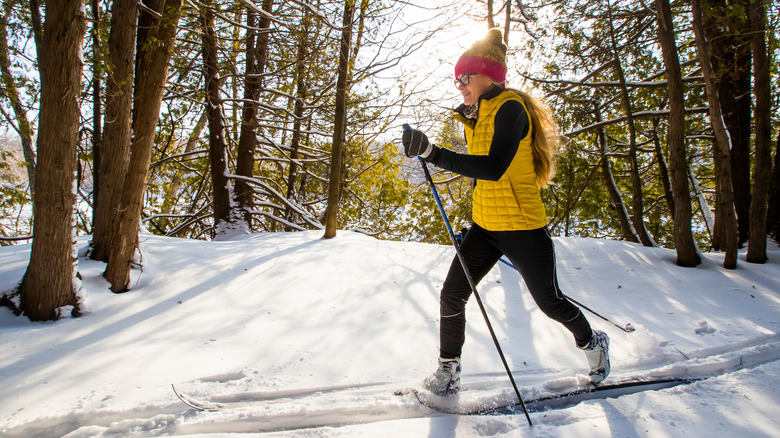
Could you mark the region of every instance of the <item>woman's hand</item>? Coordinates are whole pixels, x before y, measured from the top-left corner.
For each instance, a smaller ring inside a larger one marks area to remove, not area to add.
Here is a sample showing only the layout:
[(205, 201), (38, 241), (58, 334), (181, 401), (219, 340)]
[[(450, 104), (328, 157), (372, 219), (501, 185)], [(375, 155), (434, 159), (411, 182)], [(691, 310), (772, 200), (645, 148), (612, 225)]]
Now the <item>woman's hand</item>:
[(422, 131), (412, 128), (405, 124), (402, 139), (402, 143), (404, 147), (404, 152), (407, 157), (412, 158), (416, 156), (420, 156), (424, 159), (428, 159), (433, 153), (435, 146), (429, 142), (428, 138)]

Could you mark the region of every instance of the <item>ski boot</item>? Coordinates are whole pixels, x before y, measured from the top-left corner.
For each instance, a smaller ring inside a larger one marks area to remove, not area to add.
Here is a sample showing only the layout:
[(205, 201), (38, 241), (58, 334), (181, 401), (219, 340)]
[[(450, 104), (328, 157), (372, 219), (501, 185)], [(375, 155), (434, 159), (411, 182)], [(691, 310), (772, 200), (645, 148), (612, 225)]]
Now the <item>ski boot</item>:
[(460, 358), (453, 358), (449, 359), (443, 358), (439, 358), (439, 367), (433, 374), (425, 379), (422, 383), (423, 388), (438, 396), (443, 396), (456, 394), (459, 390), (461, 365), (460, 367)]
[(608, 351), (609, 347), (609, 337), (603, 331), (597, 330), (593, 330), (592, 337), (588, 344), (582, 347), (578, 346), (586, 355), (590, 368), (589, 374), (591, 381), (594, 385), (598, 385), (607, 377), (610, 372), (610, 363)]

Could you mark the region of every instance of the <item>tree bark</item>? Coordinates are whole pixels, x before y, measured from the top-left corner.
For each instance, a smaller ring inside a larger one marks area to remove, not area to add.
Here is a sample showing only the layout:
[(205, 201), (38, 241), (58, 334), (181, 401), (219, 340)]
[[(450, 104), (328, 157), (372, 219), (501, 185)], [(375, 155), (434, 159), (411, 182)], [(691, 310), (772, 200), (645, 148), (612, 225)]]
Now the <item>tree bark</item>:
[(349, 72), (350, 49), (352, 34), (352, 22), (355, 0), (345, 0), (345, 5), (343, 18), (338, 70), (334, 123), (334, 132), (332, 141), (331, 162), (329, 176), (329, 182), (328, 199), (325, 216), (325, 229), (324, 238), (332, 238), (336, 236), (338, 224), (337, 220), (340, 198), (342, 174), (342, 162), (343, 146), (346, 128), (346, 100)]
[(139, 55), (136, 65), (133, 130), (134, 136), (131, 146), (131, 157), (116, 224), (115, 239), (112, 245), (108, 265), (103, 276), (110, 282), (112, 292), (119, 293), (129, 290), (130, 274), (134, 253), (138, 243), (138, 233), (145, 186), (154, 143), (154, 139), (175, 35), (179, 19), (182, 0), (157, 0), (145, 2), (147, 6), (161, 14), (162, 18), (158, 19), (147, 12), (140, 13), (139, 27), (145, 27), (141, 47), (145, 47)]
[(751, 5), (750, 16), (752, 34), (751, 41), (754, 65), (755, 127), (755, 160), (753, 176), (753, 191), (750, 210), (750, 233), (746, 260), (751, 263), (765, 263), (767, 259), (767, 234), (766, 221), (768, 196), (771, 183), (771, 97), (770, 68), (765, 35), (766, 29), (766, 9), (764, 0), (754, 0)]
[[(247, 6), (247, 24), (250, 29), (247, 32), (246, 63), (246, 74), (240, 133), (237, 154), (236, 174), (240, 176), (253, 177), (255, 161), (254, 156), (257, 146), (257, 117), (258, 102), (262, 85), (262, 76), (267, 62), (270, 24), (270, 14), (274, 5), (274, 0), (263, 0), (262, 9), (266, 14), (262, 15), (258, 21), (253, 9)], [(235, 195), (247, 226), (250, 230), (252, 226), (252, 211), (254, 207), (254, 194), (252, 186), (245, 180), (238, 178), (235, 182)], [(258, 35), (254, 27), (258, 27), (264, 31)]]
[(221, 91), (214, 12), (211, 4), (203, 6), (201, 14), (202, 36), (202, 51), (206, 92), (206, 107), (208, 116), (209, 138), (209, 154), (210, 172), (212, 183), (212, 195), (215, 238), (218, 239), (232, 227), (234, 220), (231, 209), (231, 195), (230, 185), (227, 175), (227, 145), (225, 137), (226, 129), (223, 105), (220, 95)]
[(713, 241), (722, 242), (725, 253), (723, 266), (728, 269), (733, 269), (737, 268), (738, 229), (734, 207), (734, 200), (730, 159), (731, 139), (724, 123), (710, 55), (711, 51), (709, 42), (705, 36), (701, 4), (700, 0), (692, 0), (693, 29), (708, 98), (710, 121), (715, 138), (713, 145), (713, 156), (715, 164), (716, 196), (715, 234)]
[(106, 95), (106, 118), (100, 159), (98, 164), (99, 182), (94, 202), (93, 222), (92, 259), (107, 262), (114, 239), (115, 226), (114, 221), (119, 210), (130, 157), (131, 131), (133, 100), (134, 70), (136, 59), (136, 40), (138, 13), (138, 2), (134, 0), (115, 0), (112, 5), (111, 26), (108, 44), (109, 67), (107, 72)]
[(33, 321), (57, 320), (61, 306), (74, 305), (73, 315), (79, 315), (77, 292), (74, 283), (77, 263), (74, 234), (74, 210), (75, 200), (74, 181), (77, 164), (80, 80), (83, 67), (81, 48), (86, 30), (86, 22), (83, 0), (61, 0), (54, 2), (47, 2), (43, 36), (38, 57), (41, 82), (41, 98), (37, 144), (38, 155), (36, 187), (33, 205), (34, 234), (29, 265), (20, 286), (21, 310)]
[(655, 0), (660, 42), (668, 84), (670, 113), (667, 140), (671, 161), (670, 165), (672, 186), (675, 202), (675, 208), (673, 213), (674, 227), (674, 234), (678, 265), (686, 267), (693, 267), (701, 264), (701, 257), (696, 246), (691, 229), (691, 202), (688, 182), (685, 137), (685, 114), (683, 86), (681, 71), (673, 27), (672, 15), (669, 0)]

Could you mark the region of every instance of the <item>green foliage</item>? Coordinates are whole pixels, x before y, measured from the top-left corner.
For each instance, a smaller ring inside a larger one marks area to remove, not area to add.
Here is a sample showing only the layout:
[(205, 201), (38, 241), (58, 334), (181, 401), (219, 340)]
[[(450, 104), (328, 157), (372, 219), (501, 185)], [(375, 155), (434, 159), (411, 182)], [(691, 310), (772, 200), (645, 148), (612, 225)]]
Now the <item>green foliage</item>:
[[(13, 155), (6, 151), (0, 151), (0, 201), (0, 234), (5, 236), (28, 235), (32, 234), (32, 221), (31, 206), (32, 202), (27, 185), (16, 180), (12, 175), (23, 169), (23, 163), (18, 163)], [(0, 245), (6, 245), (8, 242), (0, 241)]]
[[(563, 132), (571, 132), (595, 123), (594, 102), (599, 102), (602, 121), (625, 117), (615, 62), (619, 62), (627, 81), (632, 112), (651, 112), (666, 108), (667, 102), (663, 61), (655, 39), (657, 22), (655, 15), (640, 2), (631, 0), (623, 2), (558, 2), (553, 5), (555, 19), (549, 22), (540, 20), (534, 28), (543, 38), (530, 39), (521, 51), (530, 59), (544, 60), (541, 67), (529, 62), (525, 76), (546, 79), (534, 82), (551, 103)], [(601, 158), (595, 130), (571, 136), (565, 155), (561, 155), (555, 185), (543, 193), (555, 234), (620, 238), (620, 226), (599, 165)], [(644, 222), (656, 243), (669, 247), (674, 246), (672, 216), (666, 201), (659, 160), (667, 160), (665, 117), (636, 117), (639, 174), (642, 186)], [(686, 116), (689, 162), (696, 178), (701, 184), (710, 208), (715, 207), (711, 134), (708, 114), (699, 112)], [(615, 181), (630, 215), (632, 207), (632, 189), (627, 158), (629, 137), (628, 125), (624, 119), (605, 126), (609, 146), (607, 153)], [(700, 75), (688, 9), (677, 5), (673, 11), (683, 77)], [(704, 84), (699, 80), (685, 82), (685, 108), (707, 107)], [(697, 198), (692, 196), (694, 237), (701, 248), (709, 247), (709, 237)], [(717, 19), (728, 29), (738, 13), (732, 10)], [(559, 81), (564, 79), (577, 82), (581, 77), (582, 86), (569, 86)], [(654, 82), (659, 82), (656, 86), (631, 86), (632, 82)], [(660, 155), (654, 146), (660, 144)], [(542, 28), (553, 32), (541, 32)]]
[[(450, 244), (450, 239), (445, 225), (435, 201), (432, 191), (425, 179), (422, 169), (416, 159), (408, 165), (412, 168), (409, 173), (411, 179), (418, 182), (409, 207), (409, 216), (413, 219), (410, 223), (410, 233), (406, 239), (430, 243)], [(471, 223), (471, 200), (473, 184), (473, 180), (468, 178), (460, 177), (449, 172), (437, 170), (433, 165), (427, 164), (446, 214), (454, 232), (459, 231)], [(440, 147), (447, 148), (459, 153), (466, 153), (466, 147), (462, 125), (448, 114), (437, 114), (440, 128), (438, 132), (429, 132), (429, 138)]]
[(411, 183), (399, 177), (401, 171), (402, 159), (393, 144), (389, 143), (372, 154), (368, 153), (355, 154), (351, 157), (349, 166), (350, 174), (357, 172), (347, 186), (344, 199), (340, 207), (340, 221), (349, 229), (360, 229), (379, 238), (392, 239), (404, 236), (407, 224), (401, 219), (406, 213), (405, 205), (409, 196), (413, 194), (414, 188)]
[[(413, 81), (414, 73), (388, 79), (384, 64), (368, 65), (393, 50), (406, 50), (406, 44), (391, 49), (391, 42), (399, 36), (388, 29), (397, 24), (399, 3), (385, 0), (357, 3), (350, 88), (339, 223), (341, 228), (358, 228), (379, 238), (450, 244), (444, 225), (418, 162), (398, 154), (399, 117), (416, 122), (437, 145), (465, 153), (462, 128), (446, 111), (428, 102), (409, 106), (402, 96), (423, 95), (433, 100), (440, 91)], [(259, 144), (255, 153), (253, 230), (257, 232), (315, 228), (325, 208), (334, 118), (335, 80), (343, 0), (317, 1), (317, 12), (299, 2), (274, 2), (263, 84), (255, 129)], [(653, 11), (637, 0), (578, 2), (568, 0), (554, 3), (526, 2), (526, 12), (539, 20), (526, 26), (535, 33), (520, 46), (515, 36), (527, 28), (518, 24), (510, 39), (527, 76), (540, 78), (532, 91), (548, 100), (564, 133), (596, 123), (593, 102), (599, 102), (603, 121), (625, 116), (613, 63), (617, 58), (628, 82), (664, 81), (663, 64), (654, 36), (657, 32)], [(196, 128), (205, 108), (199, 4), (185, 2), (165, 93), (146, 192), (143, 219), (149, 232), (183, 237), (208, 238), (212, 227), (207, 129)], [(619, 221), (599, 166), (601, 157), (595, 130), (572, 136), (559, 160), (555, 185), (542, 192), (554, 234), (608, 238), (621, 237)], [(235, 174), (246, 68), (246, 4), (216, 0), (220, 74), (227, 127), (228, 170)], [(659, 160), (667, 160), (665, 118), (636, 119), (639, 164), (646, 226), (658, 244), (673, 247), (671, 214), (665, 198)], [(39, 82), (27, 2), (8, 0), (8, 40), (16, 88), (33, 121), (39, 98)], [(699, 113), (687, 115), (689, 164), (713, 207), (714, 176), (708, 115)], [(90, 36), (85, 41), (85, 71), (82, 99), (84, 137), (94, 126), (91, 108), (91, 72), (105, 78), (111, 2), (102, 1), (98, 33), (102, 44), (96, 48)], [(470, 222), (472, 181), (430, 167), (448, 217), (456, 231)], [(627, 156), (629, 134), (625, 120), (607, 125), (609, 163), (627, 209), (633, 208)], [(13, 182), (1, 182), (3, 225), (20, 235), (30, 228), (19, 212), (31, 209), (30, 194)], [(674, 10), (683, 75), (698, 76), (698, 65), (686, 5), (677, 3)], [(656, 86), (629, 87), (632, 111), (656, 111), (666, 106), (666, 87), (661, 82)], [(81, 194), (90, 195), (92, 150), (86, 139), (79, 154), (83, 182)], [(706, 94), (699, 80), (686, 83), (685, 100), (688, 109), (707, 106)], [(737, 7), (724, 10), (707, 9), (716, 24), (727, 26), (747, 16), (744, 10)], [(700, 247), (707, 248), (709, 239), (699, 206), (693, 198), (695, 237)], [(777, 58), (777, 32), (768, 32), (770, 53)], [(587, 86), (564, 87), (559, 81), (586, 78)], [(775, 4), (769, 7), (769, 26), (777, 26), (778, 10)], [(291, 160), (293, 135), (299, 135), (296, 165)], [(90, 230), (87, 205), (82, 212), (82, 233)], [(298, 120), (294, 112), (298, 98), (303, 102), (303, 114)], [(303, 65), (297, 66), (300, 47), (304, 47)], [(0, 99), (1, 108), (10, 114), (7, 99)], [(773, 78), (778, 76), (776, 59), (771, 65)], [(10, 127), (6, 119), (0, 119), (0, 128)], [(777, 86), (772, 91), (777, 107)]]

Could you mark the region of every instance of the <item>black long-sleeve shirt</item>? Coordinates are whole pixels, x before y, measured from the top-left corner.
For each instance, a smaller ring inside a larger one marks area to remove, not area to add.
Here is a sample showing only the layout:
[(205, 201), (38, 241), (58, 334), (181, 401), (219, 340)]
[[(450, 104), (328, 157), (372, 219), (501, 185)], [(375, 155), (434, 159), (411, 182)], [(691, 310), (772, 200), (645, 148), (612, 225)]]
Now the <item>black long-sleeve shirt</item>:
[[(480, 155), (460, 154), (450, 150), (442, 148), (436, 150), (434, 155), (430, 161), (439, 167), (470, 178), (494, 181), (499, 180), (509, 167), (516, 154), (521, 140), (529, 133), (529, 122), (527, 113), (521, 102), (512, 100), (504, 103), (496, 113), (494, 131), (488, 155)], [(480, 100), (494, 98), (504, 90), (499, 87), (495, 87), (479, 98)]]

